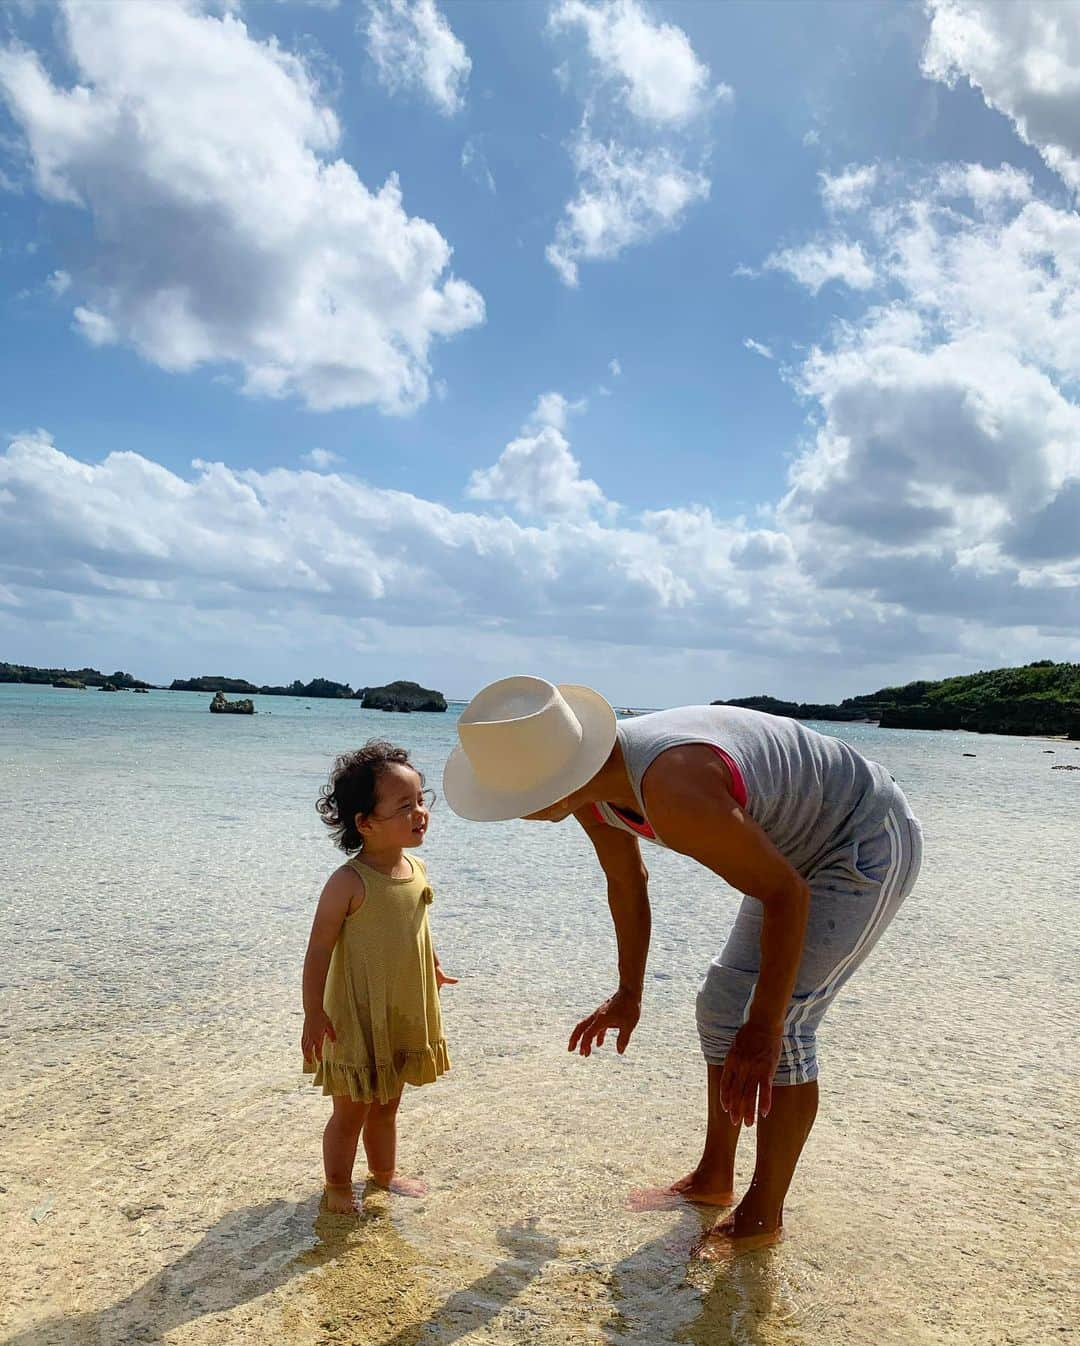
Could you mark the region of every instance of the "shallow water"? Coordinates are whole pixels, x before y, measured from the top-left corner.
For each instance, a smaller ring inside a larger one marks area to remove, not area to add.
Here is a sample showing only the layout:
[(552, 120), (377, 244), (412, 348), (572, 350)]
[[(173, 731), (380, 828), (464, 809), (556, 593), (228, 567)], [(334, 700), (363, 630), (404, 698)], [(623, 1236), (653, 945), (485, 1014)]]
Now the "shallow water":
[[(651, 849), (654, 932), (645, 1014), (627, 1057), (570, 1058), (564, 1048), (571, 1026), (613, 987), (614, 945), (597, 865), (573, 825), (469, 825), (438, 805), (425, 852), (437, 892), (432, 924), (443, 964), (462, 979), (443, 999), (455, 1069), (435, 1087), (408, 1093), (401, 1112), (401, 1165), (432, 1184), (422, 1203), (375, 1201), (358, 1229), (317, 1215), (319, 1131), (327, 1108), (299, 1074), (299, 971), (315, 896), (336, 859), (312, 806), (332, 754), (377, 732), (404, 740), (435, 783), (454, 736), (453, 715), (390, 716), (343, 703), (258, 697), (258, 717), (209, 717), (206, 695), (120, 695), (0, 686), (0, 941), (0, 1324), (18, 1343), (131, 1341), (167, 1333), (169, 1342), (628, 1343), (1029, 1343), (1062, 1342), (1077, 1320), (1076, 1121), (1080, 774), (1049, 769), (1080, 758), (1077, 744), (842, 726), (842, 735), (893, 770), (926, 827), (926, 860), (920, 885), (831, 1013), (821, 1034), (822, 1110), (791, 1194), (785, 1243), (719, 1268), (691, 1264), (688, 1251), (703, 1222), (694, 1211), (630, 1214), (626, 1189), (684, 1173), (698, 1158), (705, 1085), (692, 1019), (695, 988), (735, 909), (737, 896), (696, 865)], [(739, 1159), (743, 1181), (752, 1166), (752, 1136)]]

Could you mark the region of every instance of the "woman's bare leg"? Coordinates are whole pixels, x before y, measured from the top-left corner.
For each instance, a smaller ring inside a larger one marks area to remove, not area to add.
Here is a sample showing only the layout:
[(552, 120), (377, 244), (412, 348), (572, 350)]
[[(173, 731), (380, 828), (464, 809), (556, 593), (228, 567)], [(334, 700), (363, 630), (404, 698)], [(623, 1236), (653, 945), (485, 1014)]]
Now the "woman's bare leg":
[(334, 1096), (333, 1101), (333, 1112), (325, 1127), (323, 1135), (323, 1151), (326, 1193), (326, 1209), (338, 1213), (351, 1213), (357, 1210), (352, 1184), (353, 1169), (359, 1140), (368, 1110), (368, 1104), (354, 1102), (351, 1098)]
[(778, 1239), (782, 1230), (784, 1202), (799, 1158), (816, 1116), (818, 1105), (818, 1086), (816, 1080), (804, 1084), (774, 1087), (771, 1109), (767, 1117), (758, 1119), (757, 1155), (754, 1174), (750, 1186), (734, 1212), (710, 1231), (703, 1252), (706, 1257), (720, 1245), (735, 1248), (760, 1246)]
[(734, 1166), (741, 1125), (733, 1123), (721, 1105), (720, 1090), (721, 1066), (708, 1064), (708, 1104), (707, 1133), (703, 1153), (698, 1165), (692, 1172), (667, 1187), (640, 1189), (630, 1194), (630, 1206), (637, 1210), (663, 1209), (687, 1201), (714, 1206), (731, 1206), (734, 1202)]
[(372, 1103), (363, 1132), (363, 1142), (373, 1180), (378, 1186), (386, 1188), (397, 1194), (416, 1197), (425, 1195), (428, 1189), (422, 1181), (396, 1174), (396, 1116), (400, 1101), (400, 1096), (387, 1103)]

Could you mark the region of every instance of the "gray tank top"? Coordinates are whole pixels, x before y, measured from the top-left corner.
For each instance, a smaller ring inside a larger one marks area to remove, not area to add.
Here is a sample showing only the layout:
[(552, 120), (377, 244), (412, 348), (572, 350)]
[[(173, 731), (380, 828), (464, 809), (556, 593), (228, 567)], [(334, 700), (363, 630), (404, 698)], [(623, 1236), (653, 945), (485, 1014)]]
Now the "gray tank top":
[(649, 766), (662, 752), (681, 744), (700, 743), (711, 747), (730, 765), (735, 785), (735, 797), (794, 868), (806, 875), (831, 855), (879, 824), (896, 801), (897, 789), (886, 768), (868, 760), (840, 739), (818, 733), (796, 721), (743, 708), (703, 705), (661, 711), (618, 722), (618, 738), (644, 823), (636, 823), (609, 804), (596, 804), (596, 815), (606, 823), (662, 845), (649, 826), (642, 801), (641, 782)]

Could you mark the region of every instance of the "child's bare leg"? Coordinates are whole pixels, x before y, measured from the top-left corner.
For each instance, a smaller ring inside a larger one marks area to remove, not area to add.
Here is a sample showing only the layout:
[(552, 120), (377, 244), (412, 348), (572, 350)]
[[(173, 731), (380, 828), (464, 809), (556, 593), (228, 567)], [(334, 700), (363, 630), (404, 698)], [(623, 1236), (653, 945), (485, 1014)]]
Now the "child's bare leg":
[(425, 1195), (428, 1189), (421, 1180), (396, 1175), (396, 1116), (400, 1101), (400, 1096), (387, 1103), (372, 1103), (363, 1129), (363, 1142), (373, 1180), (378, 1185), (400, 1195), (417, 1197)]
[(731, 1122), (721, 1103), (720, 1092), (721, 1065), (708, 1064), (708, 1110), (707, 1133), (702, 1157), (693, 1171), (666, 1187), (638, 1189), (630, 1194), (631, 1209), (647, 1210), (668, 1208), (687, 1201), (714, 1206), (728, 1206), (734, 1203), (734, 1169), (736, 1152), (741, 1126)]
[(368, 1104), (355, 1102), (351, 1098), (335, 1096), (333, 1100), (333, 1112), (323, 1132), (323, 1151), (326, 1193), (326, 1209), (338, 1213), (348, 1213), (357, 1211), (352, 1185), (352, 1178), (356, 1152), (369, 1108)]

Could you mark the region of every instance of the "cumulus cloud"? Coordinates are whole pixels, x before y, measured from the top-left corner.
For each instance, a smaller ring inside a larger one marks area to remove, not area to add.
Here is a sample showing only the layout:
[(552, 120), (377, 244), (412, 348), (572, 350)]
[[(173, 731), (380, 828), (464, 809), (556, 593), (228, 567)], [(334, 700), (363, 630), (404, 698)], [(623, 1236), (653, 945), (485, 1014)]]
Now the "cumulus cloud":
[(588, 50), (599, 78), (613, 83), (621, 100), (636, 118), (659, 125), (682, 124), (704, 113), (711, 101), (732, 99), (732, 90), (724, 84), (712, 88), (709, 68), (696, 55), (684, 31), (671, 23), (655, 22), (637, 0), (613, 0), (609, 3), (594, 4), (581, 0), (564, 0), (552, 10), (551, 23), (556, 30), (578, 26), (585, 34)]
[(777, 522), (793, 540), (802, 567), (826, 586), (858, 590), (910, 611), (1063, 631), (1080, 632), (1080, 528), (1076, 528), (1080, 480), (1080, 408), (1071, 394), (1080, 376), (1080, 219), (1034, 199), (1016, 174), (954, 166), (910, 187), (910, 197), (862, 220), (867, 248), (878, 248), (873, 262), (890, 302), (872, 302), (861, 319), (838, 327), (833, 342), (814, 349), (798, 373), (798, 385), (820, 413), (816, 438), (793, 466), (790, 489), (777, 513)]
[(797, 247), (778, 251), (767, 257), (763, 265), (766, 269), (781, 270), (815, 294), (830, 281), (838, 281), (855, 290), (868, 290), (875, 282), (875, 272), (860, 244), (834, 239), (813, 242)]
[(579, 184), (577, 196), (567, 204), (546, 255), (565, 283), (573, 288), (579, 284), (579, 261), (615, 259), (627, 248), (678, 228), (689, 205), (708, 198), (710, 182), (702, 173), (688, 169), (672, 151), (662, 147), (645, 150), (630, 149), (616, 141), (601, 143), (583, 131), (572, 146), (572, 157)]
[(67, 1), (62, 10), (67, 49), (79, 83), (67, 88), (54, 83), (35, 53), (14, 45), (0, 50), (0, 90), (25, 138), (37, 190), (48, 200), (90, 213), (96, 243), (84, 267), (71, 269), (75, 327), (93, 344), (125, 343), (162, 368), (181, 371), (207, 364), (237, 364), (248, 395), (301, 397), (314, 410), (372, 404), (389, 413), (409, 412), (429, 396), (430, 346), (484, 320), (481, 295), (449, 272), (451, 249), (434, 224), (407, 214), (396, 176), (371, 192), (345, 160), (331, 157), (340, 139), (339, 125), (304, 62), (273, 41), (257, 42), (235, 14), (216, 16), (179, 0), (143, 5)]
[(547, 515), (587, 516), (591, 511), (610, 507), (601, 489), (594, 481), (581, 477), (579, 463), (572, 453), (564, 432), (569, 412), (583, 410), (584, 402), (572, 403), (556, 391), (540, 395), (531, 418), (518, 437), (509, 443), (494, 466), (473, 472), (466, 492), (471, 499), (504, 502), (523, 514), (541, 516)]
[(1010, 118), (1021, 138), (1032, 145), (1074, 191), (1080, 190), (1080, 5), (1053, 0), (925, 0), (932, 20), (921, 63), (925, 75), (951, 85), (963, 78), (980, 91), (987, 104)]
[(877, 182), (879, 170), (875, 164), (858, 166), (851, 166), (835, 176), (824, 172), (819, 173), (822, 200), (828, 209), (839, 212), (857, 209), (866, 203)]
[(620, 377), (623, 373), (620, 361), (616, 358), (609, 361), (608, 369), (612, 377)]
[(551, 27), (557, 34), (584, 35), (586, 91), (581, 123), (569, 146), (578, 193), (567, 203), (545, 256), (567, 286), (578, 286), (580, 261), (613, 261), (627, 249), (679, 228), (690, 205), (708, 198), (710, 182), (703, 168), (708, 157), (709, 112), (720, 102), (731, 101), (732, 91), (725, 85), (712, 85), (709, 68), (697, 57), (686, 34), (673, 24), (657, 22), (639, 0), (616, 0), (604, 5), (578, 0), (562, 0), (552, 12)]
[(465, 89), (471, 69), (471, 61), (464, 45), (455, 34), (433, 0), (370, 0), (366, 30), (368, 50), (382, 84), (392, 92), (421, 90), (444, 115), (452, 115), (464, 105)]

